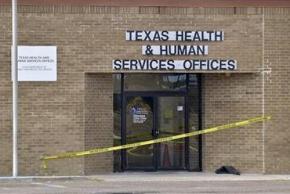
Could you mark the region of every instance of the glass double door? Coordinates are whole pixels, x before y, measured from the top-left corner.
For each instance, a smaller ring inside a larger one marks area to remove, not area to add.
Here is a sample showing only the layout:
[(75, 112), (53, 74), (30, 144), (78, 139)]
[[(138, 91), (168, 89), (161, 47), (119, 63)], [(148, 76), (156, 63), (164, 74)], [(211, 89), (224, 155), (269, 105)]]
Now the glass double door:
[[(125, 110), (123, 141), (126, 144), (138, 142), (176, 135), (185, 133), (185, 96), (161, 96), (131, 95), (126, 95), (124, 100), (125, 100), (124, 106)], [(124, 150), (124, 159), (123, 161), (125, 170), (160, 170), (171, 169), (175, 170), (182, 169), (186, 169), (186, 159), (187, 147), (186, 138), (178, 140), (155, 144), (148, 145)]]

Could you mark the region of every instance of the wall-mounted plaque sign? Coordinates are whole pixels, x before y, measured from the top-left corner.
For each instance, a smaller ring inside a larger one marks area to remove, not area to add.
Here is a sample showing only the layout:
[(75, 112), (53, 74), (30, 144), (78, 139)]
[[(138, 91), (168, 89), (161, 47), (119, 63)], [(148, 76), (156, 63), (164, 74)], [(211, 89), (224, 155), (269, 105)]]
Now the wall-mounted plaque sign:
[(55, 46), (18, 46), (18, 81), (56, 81), (57, 79), (57, 47)]

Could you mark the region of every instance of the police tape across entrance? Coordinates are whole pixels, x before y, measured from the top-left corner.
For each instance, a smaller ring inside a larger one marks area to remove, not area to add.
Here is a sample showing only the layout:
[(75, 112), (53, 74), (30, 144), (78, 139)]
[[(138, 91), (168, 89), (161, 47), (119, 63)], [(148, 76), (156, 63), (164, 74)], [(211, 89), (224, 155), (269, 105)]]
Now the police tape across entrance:
[(177, 135), (161, 138), (146, 141), (133, 143), (124, 145), (110, 147), (104, 148), (98, 148), (85, 151), (70, 152), (58, 154), (59, 155), (47, 156), (41, 157), (41, 159), (44, 163), (43, 164), (43, 168), (47, 168), (47, 161), (52, 160), (68, 158), (81, 157), (91, 155), (108, 152), (138, 147), (153, 144), (165, 142), (172, 141), (179, 139), (205, 134), (216, 132), (221, 130), (239, 127), (241, 127), (255, 123), (260, 122), (266, 121), (271, 119), (271, 116), (262, 116), (258, 117), (242, 121), (232, 123), (219, 126), (206, 129)]

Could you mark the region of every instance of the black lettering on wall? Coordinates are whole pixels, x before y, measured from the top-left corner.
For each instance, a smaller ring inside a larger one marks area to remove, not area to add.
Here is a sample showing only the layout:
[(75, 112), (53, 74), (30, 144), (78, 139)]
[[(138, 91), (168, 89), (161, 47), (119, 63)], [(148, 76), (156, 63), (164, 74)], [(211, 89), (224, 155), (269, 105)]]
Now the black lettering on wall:
[(123, 60), (123, 70), (130, 70), (130, 61), (132, 60)]
[(208, 36), (207, 41), (214, 41), (215, 39), (214, 37), (213, 39), (214, 31), (206, 31)]
[(171, 59), (167, 61), (167, 66), (168, 70), (174, 70), (175, 68), (174, 60)]
[(138, 70), (138, 69), (137, 62), (138, 64), (137, 60), (131, 60), (130, 70)]
[(168, 52), (167, 45), (160, 45), (160, 55), (168, 55), (168, 53), (167, 50)]
[(141, 70), (144, 70), (146, 65), (146, 60), (138, 60), (140, 67)]
[(146, 40), (150, 41), (152, 39), (150, 37), (151, 31), (144, 31), (145, 36), (144, 40)]
[(190, 70), (192, 67), (192, 62), (190, 60), (186, 60), (183, 62), (183, 66), (185, 70)]
[(166, 60), (160, 60), (159, 63), (160, 61), (159, 66), (159, 70), (167, 70), (167, 65)]
[(199, 31), (195, 31), (193, 36), (193, 40), (196, 41), (201, 41), (201, 37), (200, 36)]
[(227, 60), (220, 60), (220, 70), (227, 70)]
[(187, 55), (187, 46), (185, 45), (176, 45), (177, 49), (176, 48), (177, 52), (175, 52), (179, 55)]
[[(159, 69), (158, 68), (158, 61), (156, 60), (151, 60), (150, 63), (150, 69), (155, 70)], [(155, 62), (155, 68), (153, 65)]]
[(218, 70), (219, 68), (219, 61), (217, 60), (212, 60), (210, 64), (211, 71), (212, 70)]
[(142, 41), (142, 31), (136, 31), (135, 33), (135, 37), (136, 41)]
[(114, 70), (121, 70), (122, 66), (121, 64), (122, 64), (121, 60), (117, 59), (116, 60), (115, 59), (113, 63), (114, 65)]
[(229, 60), (228, 63), (228, 70), (235, 70), (236, 68), (236, 61), (234, 60)]
[(169, 32), (167, 31), (162, 31), (161, 36), (162, 34), (162, 39), (161, 37), (162, 41), (166, 41), (169, 40)]
[(197, 54), (200, 55), (205, 55), (206, 54), (205, 51), (205, 46), (203, 45), (198, 45), (197, 48)]
[(129, 40), (132, 41), (133, 40), (133, 36), (132, 36), (134, 32), (135, 31), (128, 30), (127, 32), (129, 35)]
[(158, 31), (157, 30), (154, 34), (153, 40), (156, 41), (160, 41), (161, 39), (161, 37)]
[(192, 31), (185, 31), (184, 34), (184, 40), (187, 41), (191, 41), (192, 40), (191, 35), (192, 35)]
[(183, 37), (183, 31), (176, 31), (176, 38), (175, 36), (176, 41), (183, 41), (184, 40)]
[(223, 33), (222, 31), (221, 31), (215, 31), (215, 41), (222, 41), (224, 40), (223, 36), (224, 38)]

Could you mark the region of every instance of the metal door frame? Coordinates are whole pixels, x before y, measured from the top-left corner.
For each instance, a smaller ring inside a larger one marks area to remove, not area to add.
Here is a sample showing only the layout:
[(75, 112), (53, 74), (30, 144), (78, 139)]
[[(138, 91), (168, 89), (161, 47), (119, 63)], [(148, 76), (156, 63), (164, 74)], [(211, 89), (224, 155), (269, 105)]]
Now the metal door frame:
[[(185, 109), (184, 114), (184, 133), (188, 133), (188, 113), (186, 92), (179, 92), (181, 91), (175, 92), (167, 92), (169, 91), (161, 92), (152, 92), (154, 91), (146, 92), (135, 91), (131, 92), (125, 92), (123, 93), (122, 112), (122, 122), (121, 142), (123, 145), (126, 144), (126, 115), (127, 97), (133, 97), (137, 96), (146, 97), (152, 97), (153, 101), (153, 132), (155, 135), (157, 131), (158, 115), (158, 97), (183, 97), (184, 99), (184, 105)], [(167, 168), (158, 168), (158, 166), (160, 159), (160, 144), (154, 144), (153, 147), (153, 168), (137, 168), (127, 167), (126, 163), (127, 157), (126, 149), (121, 152), (121, 162), (122, 170), (139, 170), (146, 171), (169, 170), (188, 170), (189, 168), (189, 139), (185, 137), (184, 142), (184, 160), (185, 162), (184, 167), (186, 168), (165, 169)], [(157, 136), (152, 136), (154, 140)]]
[[(185, 115), (184, 119), (185, 125), (185, 133), (189, 133), (189, 110), (188, 105), (189, 99), (188, 94), (189, 78), (189, 74), (186, 74), (186, 91), (124, 91), (124, 73), (121, 73), (121, 145), (126, 145), (126, 125), (125, 127), (126, 121), (126, 96), (142, 96), (153, 97), (153, 116), (155, 120), (153, 122), (153, 127), (156, 131), (156, 123), (159, 121), (156, 121), (157, 107), (157, 98), (160, 96), (168, 97), (173, 96), (183, 96), (185, 105)], [(121, 171), (140, 170), (144, 171), (149, 170), (147, 171), (168, 170), (179, 170), (198, 171), (202, 171), (202, 135), (198, 136), (199, 141), (198, 145), (199, 155), (199, 169), (190, 169), (189, 160), (189, 138), (185, 138), (185, 169), (157, 169), (158, 163), (159, 158), (155, 160), (154, 165), (154, 169), (146, 169), (142, 168), (136, 169), (128, 169), (126, 166), (126, 150), (121, 150)], [(202, 130), (202, 76), (199, 74), (197, 74), (198, 84), (198, 130)]]
[[(143, 94), (145, 95), (137, 95), (131, 94), (130, 95), (131, 91), (128, 95), (126, 91), (126, 94), (123, 94), (122, 103), (122, 116), (123, 114), (122, 120), (124, 120), (120, 123), (122, 123), (121, 130), (122, 128), (121, 135), (121, 141), (122, 145), (126, 144), (127, 139), (126, 134), (126, 111), (127, 101), (127, 97), (136, 97), (134, 96), (148, 97), (152, 98), (153, 102), (152, 112), (153, 114), (153, 125), (152, 127), (155, 134), (156, 132), (156, 117), (155, 106), (156, 102), (155, 97), (149, 95)], [(152, 168), (141, 167), (139, 168), (128, 168), (126, 164), (127, 156), (126, 150), (122, 150), (121, 155), (121, 166), (123, 171), (126, 170), (131, 170), (138, 171), (136, 170), (149, 171), (156, 171), (156, 166), (155, 168), (156, 160), (155, 162), (156, 158), (155, 156), (157, 151), (156, 148), (156, 146), (153, 146), (153, 156), (152, 160), (153, 164)]]

